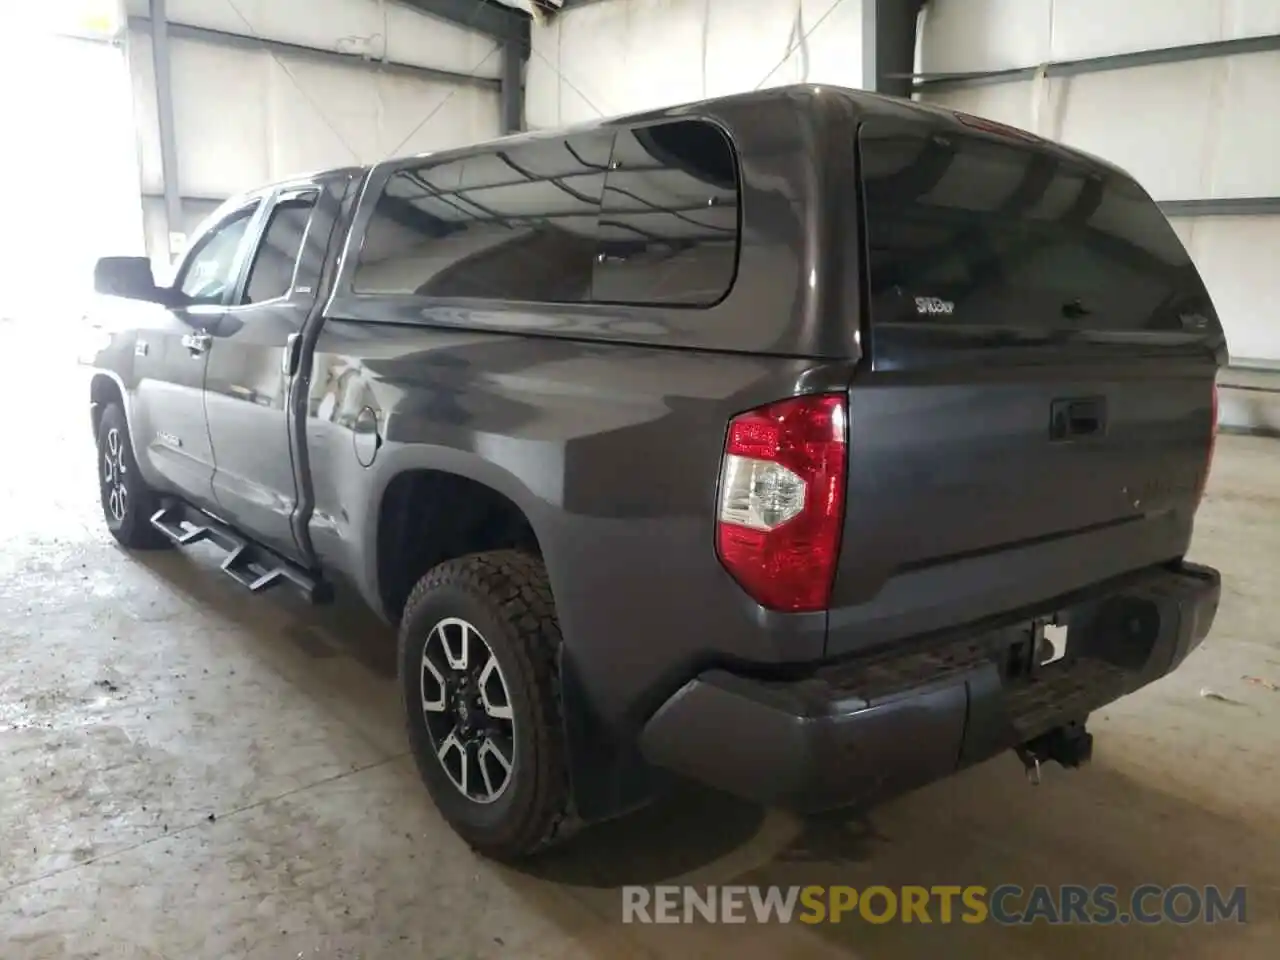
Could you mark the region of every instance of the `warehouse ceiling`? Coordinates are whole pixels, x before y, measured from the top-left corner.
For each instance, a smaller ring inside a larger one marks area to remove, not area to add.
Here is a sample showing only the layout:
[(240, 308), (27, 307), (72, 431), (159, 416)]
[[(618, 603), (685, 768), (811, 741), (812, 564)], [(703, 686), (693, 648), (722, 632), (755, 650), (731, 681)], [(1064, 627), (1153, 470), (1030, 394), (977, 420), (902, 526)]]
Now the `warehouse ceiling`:
[(560, 11), (592, 1), (588, 0), (403, 0), (406, 4), (429, 14), (484, 33), (499, 39), (512, 39), (527, 35), (529, 23), (534, 20), (543, 21)]
[(535, 17), (540, 17), (548, 13), (557, 12), (565, 6), (565, 0), (496, 0), (505, 5), (525, 12)]
[(530, 15), (507, 4), (493, 0), (403, 0), (404, 4), (425, 13), (503, 41), (514, 40), (528, 43)]

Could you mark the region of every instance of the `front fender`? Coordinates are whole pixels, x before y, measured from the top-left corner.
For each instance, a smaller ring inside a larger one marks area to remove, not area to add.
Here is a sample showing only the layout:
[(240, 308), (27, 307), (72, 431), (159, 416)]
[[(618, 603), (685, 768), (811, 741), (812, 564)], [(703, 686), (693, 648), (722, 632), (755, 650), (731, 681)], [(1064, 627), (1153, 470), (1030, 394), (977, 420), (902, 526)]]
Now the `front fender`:
[[(136, 331), (129, 329), (99, 329), (105, 340), (81, 355), (80, 362), (90, 371), (90, 399), (91, 421), (95, 430), (101, 414), (101, 408), (110, 399), (119, 399), (125, 416), (134, 459), (150, 484), (153, 480), (146, 475), (146, 459), (140, 455), (138, 439), (142, 432), (137, 427), (136, 392), (134, 384), (134, 353), (137, 341)], [(114, 386), (114, 397), (101, 385), (104, 379)]]

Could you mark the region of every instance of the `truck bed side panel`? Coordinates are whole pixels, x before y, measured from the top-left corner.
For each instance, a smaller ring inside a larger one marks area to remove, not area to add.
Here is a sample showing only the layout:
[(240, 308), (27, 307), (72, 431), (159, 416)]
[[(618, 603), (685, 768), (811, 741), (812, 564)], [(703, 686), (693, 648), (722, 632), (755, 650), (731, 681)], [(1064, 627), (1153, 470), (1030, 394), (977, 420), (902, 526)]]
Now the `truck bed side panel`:
[[(443, 470), (476, 480), (507, 496), (527, 514), (545, 555), (568, 654), (600, 719), (611, 729), (633, 725), (703, 664), (809, 662), (822, 657), (826, 615), (784, 616), (762, 612), (722, 569), (714, 553), (713, 516), (725, 424), (734, 413), (794, 392), (814, 366), (811, 361), (713, 354), (344, 320), (328, 318), (317, 342), (306, 430), (316, 492), (311, 538), (325, 568), (351, 572), (368, 602), (381, 608), (376, 559), (379, 503), (389, 483), (404, 470)], [(363, 408), (375, 412), (384, 439), (371, 468), (361, 466), (354, 453), (353, 425)], [(844, 386), (847, 368), (826, 385)]]

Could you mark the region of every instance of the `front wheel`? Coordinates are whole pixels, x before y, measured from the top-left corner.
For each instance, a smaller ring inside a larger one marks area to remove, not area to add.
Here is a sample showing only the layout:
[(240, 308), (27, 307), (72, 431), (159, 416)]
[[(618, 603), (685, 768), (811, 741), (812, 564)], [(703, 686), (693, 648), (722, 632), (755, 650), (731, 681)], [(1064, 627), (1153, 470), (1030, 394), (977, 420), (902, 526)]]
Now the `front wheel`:
[(399, 631), (399, 668), (410, 742), (418, 769), (439, 810), (452, 827), (478, 851), (500, 860), (521, 858), (565, 837), (569, 815), (569, 787), (555, 663), (561, 639), (545, 569), (540, 559), (515, 551), (498, 551), (469, 556), (437, 566), (419, 581), (409, 597)]
[(100, 488), (103, 513), (109, 530), (118, 542), (129, 548), (152, 549), (170, 545), (170, 541), (150, 524), (150, 517), (159, 509), (158, 498), (141, 476), (134, 458), (127, 422), (122, 408), (115, 403), (106, 407), (100, 420), (97, 439)]

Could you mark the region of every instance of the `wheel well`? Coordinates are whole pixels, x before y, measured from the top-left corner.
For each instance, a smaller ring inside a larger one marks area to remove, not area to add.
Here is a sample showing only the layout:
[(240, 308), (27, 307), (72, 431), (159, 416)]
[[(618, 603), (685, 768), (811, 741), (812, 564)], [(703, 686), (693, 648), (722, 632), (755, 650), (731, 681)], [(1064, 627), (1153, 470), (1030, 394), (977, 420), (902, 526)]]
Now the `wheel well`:
[(91, 417), (95, 439), (103, 412), (109, 404), (116, 403), (123, 409), (123, 399), (118, 385), (114, 379), (104, 374), (95, 374), (91, 382)]
[(541, 549), (527, 516), (514, 502), (486, 485), (458, 475), (437, 471), (426, 470), (406, 472), (394, 478), (385, 492), (379, 509), (377, 551), (379, 593), (386, 615), (397, 622), (414, 585), (431, 568), (450, 559), (488, 550), (516, 548), (541, 556)]

